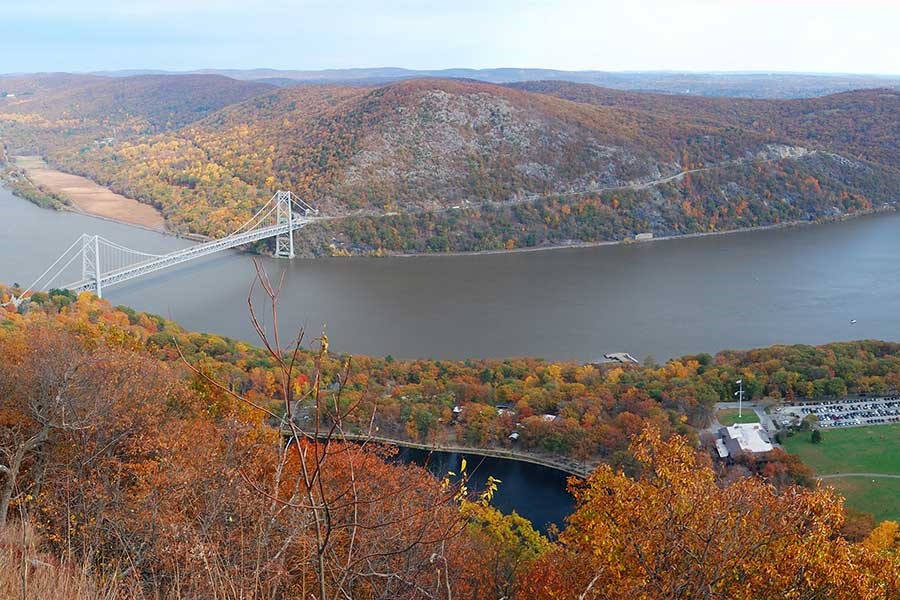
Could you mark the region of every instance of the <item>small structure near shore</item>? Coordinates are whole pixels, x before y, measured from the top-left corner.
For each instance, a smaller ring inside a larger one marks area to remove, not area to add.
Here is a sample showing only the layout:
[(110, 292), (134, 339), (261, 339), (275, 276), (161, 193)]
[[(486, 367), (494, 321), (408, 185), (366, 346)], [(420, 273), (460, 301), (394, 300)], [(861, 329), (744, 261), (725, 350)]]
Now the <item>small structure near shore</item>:
[(604, 354), (602, 359), (596, 364), (608, 364), (612, 363), (629, 364), (640, 364), (638, 360), (626, 352), (613, 352)]

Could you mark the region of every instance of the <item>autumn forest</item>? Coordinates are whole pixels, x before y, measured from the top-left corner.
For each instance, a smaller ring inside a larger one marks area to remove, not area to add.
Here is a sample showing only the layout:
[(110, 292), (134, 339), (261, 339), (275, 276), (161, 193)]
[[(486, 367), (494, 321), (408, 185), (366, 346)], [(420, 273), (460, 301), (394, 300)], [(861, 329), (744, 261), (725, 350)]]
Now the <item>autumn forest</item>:
[[(170, 319), (68, 289), (0, 283), (0, 599), (434, 600), (733, 599), (900, 599), (900, 525), (828, 486), (811, 462), (782, 448), (800, 439), (819, 450), (831, 434), (811, 416), (779, 431), (766, 453), (722, 454), (721, 403), (750, 402), (761, 411), (786, 404), (891, 396), (900, 391), (900, 343), (871, 339), (690, 354), (667, 360), (556, 361), (530, 357), (448, 360), (335, 353), (324, 327), (304, 330), (277, 319), (281, 291), (257, 257), (273, 249), (259, 240), (241, 256), (256, 267), (247, 309), (257, 339), (251, 342), (189, 329)], [(285, 82), (276, 78), (240, 79), (214, 74), (54, 74), (0, 76), (0, 184), (45, 209), (80, 210), (66, 194), (37, 182), (25, 165), (36, 162), (153, 207), (168, 233), (220, 239), (239, 227), (278, 190), (289, 190), (318, 208), (321, 219), (295, 233), (298, 253), (306, 257), (504, 251), (609, 243), (829, 221), (897, 209), (900, 180), (900, 92), (893, 88), (854, 90), (808, 98), (719, 97), (619, 90), (560, 80), (497, 82), (436, 78)], [(400, 458), (405, 447), (527, 462), (564, 472), (574, 509), (560, 525), (535, 522), (495, 504), (506, 484), (470, 457), (443, 471)]]
[[(159, 209), (173, 231), (222, 237), (240, 225), (277, 189), (289, 189), (334, 218), (303, 231), (300, 242), (305, 254), (364, 254), (499, 250), (631, 239), (640, 232), (668, 236), (837, 218), (892, 206), (898, 181), (896, 140), (900, 94), (890, 90), (863, 90), (810, 99), (769, 100), (684, 97), (608, 90), (591, 85), (547, 82), (500, 85), (435, 79), (404, 81), (381, 86), (304, 85), (279, 89), (265, 83), (240, 81), (214, 75), (106, 77), (47, 75), (4, 79), (14, 97), (0, 99), (0, 135), (8, 155), (40, 154), (62, 170), (82, 175)], [(32, 189), (10, 163), (4, 177), (30, 198), (47, 198), (48, 193)]]
[[(846, 508), (833, 491), (815, 484), (807, 467), (788, 454), (726, 468), (715, 462), (697, 432), (716, 401), (730, 396), (734, 377), (742, 375), (751, 396), (817, 397), (837, 393), (894, 389), (900, 384), (900, 345), (880, 342), (785, 347), (684, 357), (661, 366), (615, 366), (550, 363), (527, 359), (496, 361), (400, 361), (332, 354), (326, 337), (313, 334), (299, 347), (263, 327), (260, 346), (188, 331), (157, 316), (58, 290), (34, 295), (30, 303), (0, 319), (3, 479), (0, 520), (27, 520), (26, 545), (53, 554), (59, 593), (137, 597), (177, 589), (177, 597), (228, 597), (237, 588), (250, 597), (457, 598), (600, 598), (627, 594), (643, 598), (691, 596), (741, 598), (773, 597), (892, 598), (900, 591), (897, 525), (877, 524)], [(595, 466), (589, 477), (569, 480), (578, 505), (564, 529), (541, 535), (526, 519), (490, 507), (497, 481), (478, 489), (468, 485), (467, 464), (438, 478), (420, 468), (391, 461), (392, 449), (373, 442), (341, 442), (344, 434), (388, 435), (397, 439), (449, 441), (474, 448), (503, 447), (513, 413), (522, 426), (522, 452), (567, 464)], [(13, 541), (1, 560), (12, 570), (20, 542)], [(16, 585), (13, 569), (0, 585)], [(452, 418), (455, 405), (464, 407), (461, 418)]]

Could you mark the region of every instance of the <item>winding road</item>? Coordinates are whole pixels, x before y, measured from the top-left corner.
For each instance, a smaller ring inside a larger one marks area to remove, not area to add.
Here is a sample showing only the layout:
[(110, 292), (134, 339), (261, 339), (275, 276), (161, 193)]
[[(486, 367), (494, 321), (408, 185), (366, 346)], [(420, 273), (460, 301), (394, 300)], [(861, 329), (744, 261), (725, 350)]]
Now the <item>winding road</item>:
[(438, 207), (409, 209), (401, 213), (390, 211), (378, 214), (361, 211), (352, 214), (342, 215), (336, 218), (359, 216), (387, 217), (403, 214), (441, 213), (455, 210), (487, 207), (502, 207), (537, 202), (551, 198), (572, 197), (616, 191), (632, 190), (637, 191), (647, 189), (674, 181), (679, 181), (687, 175), (721, 169), (726, 167), (744, 164), (760, 164), (774, 162), (788, 158), (800, 158), (804, 156), (818, 153), (818, 150), (808, 150), (804, 148), (798, 148), (795, 153), (789, 156), (755, 156), (724, 161), (701, 167), (686, 170), (652, 179), (625, 182), (618, 184), (589, 187), (577, 190), (563, 191), (556, 191), (548, 193), (523, 195), (512, 199), (499, 201), (489, 200), (467, 204), (463, 206), (442, 206)]

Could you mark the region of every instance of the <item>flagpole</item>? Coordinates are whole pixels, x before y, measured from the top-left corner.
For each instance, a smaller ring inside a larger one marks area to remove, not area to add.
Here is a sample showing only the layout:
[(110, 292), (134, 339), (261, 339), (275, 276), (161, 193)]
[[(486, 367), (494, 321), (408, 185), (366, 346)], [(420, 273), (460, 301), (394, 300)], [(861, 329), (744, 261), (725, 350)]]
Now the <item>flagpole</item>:
[(743, 382), (742, 378), (736, 381), (739, 385), (739, 390), (737, 393), (739, 400), (739, 415), (738, 413), (739, 420), (742, 416), (742, 406), (743, 392), (743, 388), (742, 384)]

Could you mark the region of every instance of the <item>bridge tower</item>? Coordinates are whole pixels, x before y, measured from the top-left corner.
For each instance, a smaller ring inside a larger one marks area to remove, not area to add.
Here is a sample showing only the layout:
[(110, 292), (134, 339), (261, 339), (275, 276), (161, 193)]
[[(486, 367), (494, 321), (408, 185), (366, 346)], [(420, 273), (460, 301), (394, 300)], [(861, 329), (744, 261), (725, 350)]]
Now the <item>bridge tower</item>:
[(295, 255), (293, 239), (293, 225), (294, 219), (292, 207), (291, 191), (277, 191), (275, 196), (277, 225), (288, 225), (288, 232), (277, 235), (276, 239), (275, 256), (285, 258), (293, 259)]
[(91, 236), (83, 233), (81, 240), (82, 242), (82, 280), (93, 279), (95, 283), (95, 292), (98, 298), (102, 298), (101, 279), (100, 252), (100, 239), (99, 235)]

